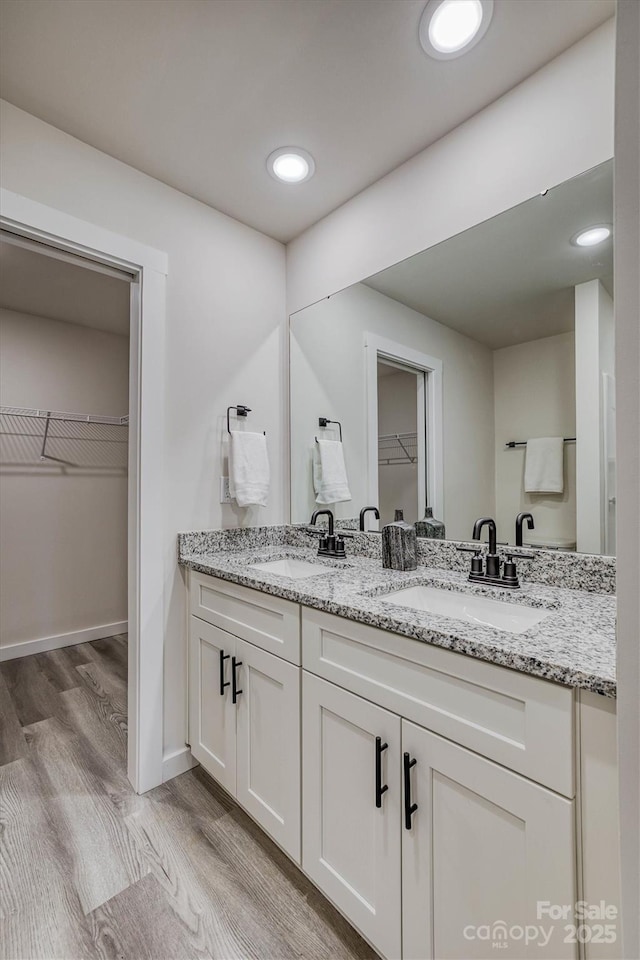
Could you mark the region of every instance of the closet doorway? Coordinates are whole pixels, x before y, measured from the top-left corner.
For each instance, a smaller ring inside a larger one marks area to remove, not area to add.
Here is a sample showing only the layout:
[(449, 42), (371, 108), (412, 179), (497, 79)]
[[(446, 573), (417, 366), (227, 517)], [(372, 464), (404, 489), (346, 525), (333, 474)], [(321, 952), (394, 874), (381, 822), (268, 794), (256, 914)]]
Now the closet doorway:
[(99, 691), (114, 712), (127, 716), (129, 378), (131, 273), (95, 264), (4, 233), (0, 237), (0, 462), (0, 639), (1, 679), (18, 705), (22, 723), (55, 715), (54, 696), (62, 689), (83, 689), (87, 698)]
[[(427, 470), (419, 471), (419, 452), (418, 433), (419, 403), (424, 405), (425, 387), (425, 372), (404, 367), (378, 358), (377, 371), (378, 420), (378, 472), (380, 521), (382, 525), (392, 522), (400, 510), (406, 522), (413, 524), (423, 515), (422, 501), (426, 494), (418, 487)], [(420, 444), (420, 454), (425, 445)], [(421, 422), (424, 429), (424, 417)]]
[(365, 335), (366, 394), (368, 443), (368, 503), (379, 506), (382, 524), (393, 521), (396, 510), (404, 511), (404, 519), (411, 523), (424, 516), (426, 506), (430, 506), (437, 517), (444, 516), (443, 381), (443, 364), (441, 360), (367, 331)]
[[(165, 526), (162, 501), (165, 291), (168, 262), (165, 253), (0, 188), (0, 228), (6, 240), (75, 267), (117, 280), (128, 288), (130, 325), (128, 425), (118, 410), (97, 414), (107, 422), (84, 420), (82, 429), (73, 417), (54, 418), (55, 413), (81, 413), (85, 410), (42, 408), (49, 425), (43, 455), (74, 463), (71, 445), (90, 444), (92, 439), (75, 436), (54, 436), (56, 431), (75, 430), (113, 431), (107, 439), (103, 434), (96, 447), (112, 442), (111, 451), (127, 449), (128, 471), (127, 486), (127, 607), (124, 621), (111, 620), (128, 625), (128, 728), (123, 728), (127, 746), (127, 775), (136, 792), (143, 793), (162, 782), (166, 765), (163, 758), (163, 671), (164, 615), (163, 603)], [(55, 591), (56, 582), (52, 574), (45, 593), (45, 581), (33, 584), (37, 604), (45, 604)], [(3, 392), (1, 403), (28, 411), (36, 409), (26, 397), (11, 404)], [(10, 638), (2, 636), (0, 661), (18, 656), (12, 650), (4, 654), (2, 646), (11, 647)], [(47, 555), (52, 572), (56, 570), (55, 542)], [(121, 444), (114, 434), (128, 432), (128, 442)], [(64, 523), (56, 530), (56, 542), (65, 535)], [(122, 462), (111, 462), (111, 470), (123, 470)], [(61, 635), (47, 632), (47, 636), (27, 637), (38, 640)], [(38, 461), (52, 469), (54, 459)], [(32, 419), (40, 433), (41, 422), (37, 416)], [(21, 439), (25, 445), (34, 444), (33, 439)]]

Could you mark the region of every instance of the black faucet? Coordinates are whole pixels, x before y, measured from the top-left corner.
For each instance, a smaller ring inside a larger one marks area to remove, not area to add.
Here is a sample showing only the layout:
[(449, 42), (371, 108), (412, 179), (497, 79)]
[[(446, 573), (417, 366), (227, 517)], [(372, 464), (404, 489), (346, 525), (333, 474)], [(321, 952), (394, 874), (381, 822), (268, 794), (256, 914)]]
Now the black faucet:
[(380, 518), (380, 514), (378, 508), (374, 506), (368, 506), (361, 509), (359, 517), (359, 531), (365, 531), (365, 515), (369, 512), (373, 512), (376, 519), (379, 520)]
[[(468, 579), (473, 582), (490, 584), (517, 590), (520, 586), (515, 563), (516, 554), (507, 553), (507, 558), (504, 564), (504, 570), (501, 576), (501, 561), (497, 553), (497, 531), (495, 521), (491, 518), (480, 518), (475, 522), (473, 532), (473, 539), (479, 541), (483, 526), (489, 526), (489, 550), (486, 556), (486, 569), (483, 569), (483, 559), (480, 547), (457, 547), (459, 551), (473, 553), (471, 568)], [(534, 559), (533, 554), (518, 554), (517, 559)], [(521, 514), (518, 519), (520, 523), (520, 538), (522, 522), (529, 514)], [(533, 526), (533, 518), (531, 518), (530, 530)]]
[(534, 529), (534, 519), (531, 513), (523, 512), (524, 513), (519, 513), (516, 519), (516, 524), (515, 545), (519, 547), (523, 546), (523, 523), (526, 519), (529, 531)]
[(486, 577), (493, 579), (500, 577), (500, 560), (497, 554), (497, 530), (495, 520), (491, 518), (481, 518), (475, 521), (473, 532), (473, 539), (479, 541), (481, 537), (481, 532), (484, 526), (488, 526), (489, 530), (489, 551), (486, 558)]
[(332, 511), (328, 509), (321, 509), (313, 512), (310, 523), (311, 525), (315, 525), (319, 517), (324, 515), (328, 517), (328, 531), (329, 535), (334, 535), (334, 517)]
[(318, 517), (323, 516), (328, 516), (328, 531), (326, 535), (322, 531), (320, 534), (318, 553), (319, 556), (331, 557), (341, 559), (345, 557), (344, 534), (334, 535), (334, 517), (332, 511), (328, 509), (321, 509), (313, 512), (310, 523), (315, 526)]

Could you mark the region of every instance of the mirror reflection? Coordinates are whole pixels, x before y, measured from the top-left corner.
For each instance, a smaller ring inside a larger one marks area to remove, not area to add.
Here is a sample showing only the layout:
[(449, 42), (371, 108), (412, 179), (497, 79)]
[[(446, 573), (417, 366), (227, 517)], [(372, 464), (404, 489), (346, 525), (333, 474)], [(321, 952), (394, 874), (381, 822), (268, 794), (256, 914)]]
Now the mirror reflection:
[(612, 221), (613, 217), (612, 162), (608, 162), (531, 200), (303, 310), (291, 317), (291, 450), (292, 522), (307, 522), (320, 503), (331, 507), (340, 526), (358, 527), (362, 508), (375, 507), (362, 517), (366, 529), (377, 529), (401, 513), (420, 535), (469, 541), (476, 518), (496, 518), (499, 542), (542, 548), (615, 554), (615, 402)]

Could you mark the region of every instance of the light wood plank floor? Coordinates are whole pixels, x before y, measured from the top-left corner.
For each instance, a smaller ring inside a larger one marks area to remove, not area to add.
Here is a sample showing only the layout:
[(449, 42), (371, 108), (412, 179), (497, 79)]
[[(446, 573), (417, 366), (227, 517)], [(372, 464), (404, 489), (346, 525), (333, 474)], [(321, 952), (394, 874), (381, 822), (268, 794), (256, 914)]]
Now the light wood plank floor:
[(126, 691), (127, 639), (122, 636), (0, 663), (0, 954), (4, 960), (99, 958), (103, 960), (184, 960), (188, 958), (332, 960), (375, 958), (374, 952), (226, 794), (199, 767), (138, 798), (126, 779)]

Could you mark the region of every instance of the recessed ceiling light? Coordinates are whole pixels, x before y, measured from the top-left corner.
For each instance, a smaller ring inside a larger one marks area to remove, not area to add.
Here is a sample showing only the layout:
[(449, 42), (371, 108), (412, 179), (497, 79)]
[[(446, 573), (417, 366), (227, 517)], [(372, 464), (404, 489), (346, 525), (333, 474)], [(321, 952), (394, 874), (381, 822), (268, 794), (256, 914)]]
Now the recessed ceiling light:
[(467, 51), (477, 44), (489, 27), (493, 11), (493, 0), (429, 0), (424, 10), (420, 21), (419, 32), (420, 42), (426, 53), (437, 59), (452, 59)]
[(296, 147), (282, 147), (272, 152), (267, 159), (267, 168), (270, 174), (277, 180), (288, 183), (301, 183), (311, 178), (315, 171), (315, 164), (313, 159), (307, 151)]
[(581, 247), (590, 247), (601, 243), (610, 237), (612, 233), (610, 225), (598, 224), (581, 231), (574, 236), (571, 241), (574, 245)]

